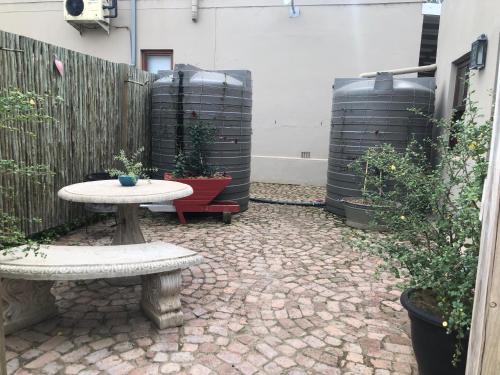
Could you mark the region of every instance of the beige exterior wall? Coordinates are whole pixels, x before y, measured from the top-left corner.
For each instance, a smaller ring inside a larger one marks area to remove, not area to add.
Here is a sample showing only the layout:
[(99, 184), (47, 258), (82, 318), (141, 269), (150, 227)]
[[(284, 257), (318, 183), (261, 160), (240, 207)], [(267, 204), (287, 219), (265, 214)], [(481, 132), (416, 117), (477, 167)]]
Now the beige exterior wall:
[(488, 117), (492, 115), (493, 96), (495, 88), (499, 55), (500, 31), (500, 0), (448, 0), (443, 3), (442, 8), (440, 27), (438, 43), (437, 60), (438, 67), (436, 75), (437, 83), (437, 89), (436, 112), (438, 116), (449, 117), (452, 111), (456, 76), (456, 68), (452, 63), (469, 52), (472, 44), (482, 33), (488, 37), (487, 56), (485, 68), (479, 71), (473, 70), (470, 80), (470, 86), (474, 92), (473, 99), (477, 101), (483, 114)]
[[(254, 88), (252, 164), (252, 179), (258, 181), (313, 184), (324, 185), (326, 180), (333, 78), (358, 76), (361, 72), (418, 65), (422, 20), (421, 3), (413, 0), (309, 0), (296, 1), (302, 14), (296, 18), (288, 18), (288, 7), (283, 5), (283, 0), (200, 0), (199, 22), (191, 22), (191, 2), (187, 0), (138, 0), (137, 41), (137, 58), (140, 63), (140, 49), (174, 49), (174, 63), (188, 63), (209, 69), (247, 69), (252, 71)], [(0, 0), (0, 29), (28, 36), (118, 62), (130, 62), (129, 30), (121, 27), (130, 25), (130, 1), (119, 1), (119, 18), (112, 21), (113, 27), (109, 35), (101, 31), (86, 31), (82, 36), (63, 20), (62, 1)], [(309, 151), (312, 159), (300, 159), (302, 151)]]

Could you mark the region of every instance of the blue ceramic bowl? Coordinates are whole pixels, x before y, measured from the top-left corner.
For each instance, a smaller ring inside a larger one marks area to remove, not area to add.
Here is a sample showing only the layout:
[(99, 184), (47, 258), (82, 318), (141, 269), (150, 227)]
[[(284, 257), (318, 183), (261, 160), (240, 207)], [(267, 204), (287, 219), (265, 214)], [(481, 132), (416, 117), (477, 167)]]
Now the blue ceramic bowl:
[(135, 177), (126, 175), (122, 175), (118, 177), (118, 179), (122, 186), (135, 186), (137, 182), (138, 179)]

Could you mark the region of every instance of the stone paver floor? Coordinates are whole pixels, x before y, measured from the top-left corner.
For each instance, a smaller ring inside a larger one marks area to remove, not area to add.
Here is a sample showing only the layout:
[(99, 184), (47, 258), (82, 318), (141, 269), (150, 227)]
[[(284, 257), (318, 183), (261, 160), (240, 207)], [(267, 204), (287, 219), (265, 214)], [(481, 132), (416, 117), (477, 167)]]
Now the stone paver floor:
[[(206, 263), (184, 271), (182, 299), (185, 323), (181, 328), (158, 330), (144, 317), (139, 308), (140, 287), (111, 287), (105, 281), (58, 283), (55, 288), (61, 316), (8, 336), (6, 341), (9, 373), (22, 374), (274, 374), (371, 374), (375, 375), (416, 374), (411, 345), (407, 333), (407, 316), (398, 303), (399, 294), (394, 277), (383, 274), (381, 278), (375, 276), (377, 259), (357, 253), (343, 243), (343, 232), (347, 230), (340, 221), (320, 208), (251, 203), (248, 211), (235, 217), (231, 225), (224, 225), (219, 218), (188, 218), (189, 224), (181, 227), (171, 215), (147, 215), (141, 222), (146, 238), (176, 243), (200, 252), (205, 257)], [(69, 244), (110, 244), (113, 219), (70, 233), (58, 242)], [(267, 186), (266, 191), (280, 191), (279, 187)]]
[(318, 187), (319, 186), (303, 185), (279, 184), (260, 183), (256, 182), (251, 185), (250, 197), (258, 199), (264, 199), (288, 201), (306, 202), (323, 201), (325, 200), (326, 190), (324, 186)]

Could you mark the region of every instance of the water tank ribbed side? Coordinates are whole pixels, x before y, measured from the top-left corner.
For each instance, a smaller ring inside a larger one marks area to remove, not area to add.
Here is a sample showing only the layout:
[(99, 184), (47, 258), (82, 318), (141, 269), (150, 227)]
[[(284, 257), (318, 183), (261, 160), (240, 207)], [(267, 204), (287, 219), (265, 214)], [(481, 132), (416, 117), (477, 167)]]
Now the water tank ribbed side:
[(179, 125), (183, 128), (183, 147), (188, 152), (192, 146), (188, 134), (188, 128), (194, 120), (206, 121), (216, 128), (215, 142), (209, 145), (207, 163), (221, 172), (232, 176), (232, 183), (215, 199), (220, 200), (232, 200), (238, 202), (242, 211), (248, 208), (250, 181), (252, 101), (252, 90), (251, 73), (247, 71), (205, 71), (189, 65), (177, 65), (174, 71), (163, 73), (164, 77), (154, 82), (152, 90), (152, 165), (159, 169), (159, 175), (174, 170), (174, 160), (176, 153), (176, 141)]
[[(421, 141), (432, 136), (432, 124), (428, 117), (434, 113), (435, 82), (433, 78), (393, 78), (392, 75), (382, 74), (372, 79), (357, 78), (351, 79), (336, 79), (334, 83), (327, 182), (326, 209), (341, 216), (345, 216), (342, 201), (343, 197), (361, 196), (362, 178), (351, 171), (349, 165), (371, 147), (387, 143), (402, 151), (411, 140)], [(416, 114), (410, 109), (417, 109), (425, 115)]]

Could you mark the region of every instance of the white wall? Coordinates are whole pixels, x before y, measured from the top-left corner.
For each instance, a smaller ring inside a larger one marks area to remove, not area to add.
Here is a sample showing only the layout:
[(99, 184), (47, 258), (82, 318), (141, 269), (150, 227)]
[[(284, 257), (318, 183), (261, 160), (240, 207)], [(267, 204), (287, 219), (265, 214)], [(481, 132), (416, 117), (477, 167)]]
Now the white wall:
[(471, 88), (474, 90), (473, 99), (477, 101), (483, 114), (488, 117), (492, 115), (493, 95), (496, 80), (499, 55), (500, 31), (500, 0), (453, 0), (443, 2), (438, 43), (437, 61), (438, 67), (436, 75), (437, 82), (436, 105), (436, 112), (438, 116), (449, 117), (452, 110), (455, 86), (456, 69), (453, 63), (471, 50), (471, 45), (482, 33), (488, 37), (488, 44), (487, 57), (485, 69), (478, 71), (473, 71), (470, 81)]
[[(209, 69), (247, 69), (252, 71), (254, 89), (252, 164), (252, 180), (323, 185), (326, 180), (333, 78), (358, 76), (361, 72), (418, 65), (422, 18), (420, 2), (408, 0), (305, 0), (297, 3), (301, 13), (298, 18), (288, 18), (288, 9), (281, 0), (200, 0), (199, 22), (191, 22), (190, 0), (138, 0), (138, 62), (141, 49), (173, 49), (175, 63), (188, 63)], [(0, 0), (0, 29), (28, 36), (118, 62), (130, 62), (129, 37), (128, 29), (112, 28), (109, 37), (105, 32), (87, 31), (81, 36), (63, 20), (62, 0), (33, 2)], [(111, 22), (115, 26), (127, 26), (130, 22), (129, 1), (119, 1), (119, 18)], [(309, 151), (312, 159), (300, 159), (302, 151)]]

